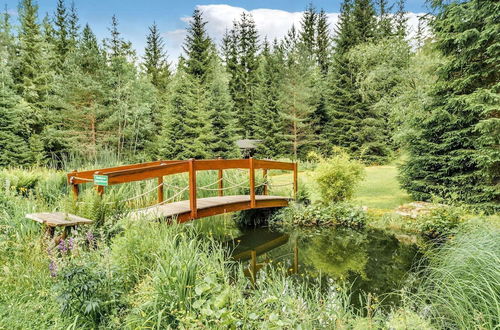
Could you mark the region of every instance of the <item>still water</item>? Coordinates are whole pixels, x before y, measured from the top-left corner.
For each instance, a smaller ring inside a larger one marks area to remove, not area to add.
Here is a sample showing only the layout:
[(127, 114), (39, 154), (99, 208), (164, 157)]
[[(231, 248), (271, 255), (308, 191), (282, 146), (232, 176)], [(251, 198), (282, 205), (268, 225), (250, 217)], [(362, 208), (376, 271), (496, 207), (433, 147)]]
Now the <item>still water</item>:
[(409, 275), (416, 270), (416, 266), (422, 257), (413, 237), (373, 229), (357, 230), (334, 228), (296, 230), (285, 232), (264, 228), (240, 229), (224, 220), (216, 228), (212, 225), (210, 231), (232, 251), (233, 258), (245, 263), (251, 263), (252, 250), (257, 256), (258, 263), (265, 266), (259, 271), (265, 271), (266, 267), (287, 267), (291, 273), (305, 274), (304, 278), (318, 278), (322, 280), (333, 279), (340, 285), (350, 288), (352, 304), (357, 307), (363, 307), (365, 302), (359, 297), (365, 297), (368, 293), (382, 301), (382, 305), (388, 307), (398, 305), (399, 299), (395, 292), (403, 287)]

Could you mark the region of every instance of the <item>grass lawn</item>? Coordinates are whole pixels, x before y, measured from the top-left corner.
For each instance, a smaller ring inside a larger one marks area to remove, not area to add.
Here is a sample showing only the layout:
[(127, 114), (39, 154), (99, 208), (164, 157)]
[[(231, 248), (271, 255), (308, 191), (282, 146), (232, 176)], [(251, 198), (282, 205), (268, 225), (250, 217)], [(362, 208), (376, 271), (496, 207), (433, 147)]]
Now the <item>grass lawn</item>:
[[(398, 172), (396, 166), (390, 165), (376, 166), (366, 167), (366, 176), (363, 182), (357, 187), (353, 201), (357, 204), (373, 209), (392, 210), (400, 205), (411, 202), (411, 197), (403, 190), (399, 186), (397, 179)], [(276, 184), (282, 184), (291, 182), (292, 178), (291, 174), (280, 174), (271, 177), (271, 183)], [(299, 183), (307, 185), (312, 181), (309, 171), (299, 172)]]
[(385, 166), (378, 166), (366, 167), (366, 179), (360, 184), (355, 193), (354, 200), (357, 203), (369, 208), (388, 209), (393, 209), (400, 205), (411, 202), (411, 197), (403, 190), (399, 187), (399, 183), (397, 179), (398, 172), (396, 166), (387, 165)]

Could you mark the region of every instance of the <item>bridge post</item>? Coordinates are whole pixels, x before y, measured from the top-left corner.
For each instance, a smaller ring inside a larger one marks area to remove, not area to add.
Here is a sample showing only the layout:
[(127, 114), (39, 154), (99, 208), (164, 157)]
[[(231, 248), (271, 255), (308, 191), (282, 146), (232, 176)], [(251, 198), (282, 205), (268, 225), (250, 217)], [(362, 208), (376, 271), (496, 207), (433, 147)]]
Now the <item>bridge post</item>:
[[(223, 196), (223, 171), (224, 170), (220, 169), (218, 171), (218, 196), (221, 197)], [(217, 158), (220, 160), (222, 160), (222, 158), (220, 157)]]
[(297, 198), (298, 188), (298, 165), (295, 161), (293, 168), (293, 194), (295, 200)]
[(73, 195), (73, 199), (76, 200), (78, 199), (79, 193), (79, 185), (74, 183), (73, 181), (75, 176), (77, 175), (77, 170), (75, 169), (69, 174), (71, 175), (70, 182), (72, 190)]
[(263, 173), (264, 185), (264, 189), (263, 193), (264, 195), (268, 195), (268, 181), (267, 183), (268, 177), (268, 171), (267, 169), (263, 169), (262, 171)]
[(255, 208), (256, 204), (255, 195), (255, 177), (254, 160), (251, 156), (249, 159), (249, 167), (250, 187), (250, 204), (251, 208)]
[(163, 177), (161, 176), (159, 177), (158, 178), (158, 203), (162, 203), (164, 200), (164, 194)]
[(191, 218), (196, 220), (197, 216), (197, 207), (196, 180), (196, 176), (195, 159), (190, 159), (189, 162), (189, 198), (190, 202)]

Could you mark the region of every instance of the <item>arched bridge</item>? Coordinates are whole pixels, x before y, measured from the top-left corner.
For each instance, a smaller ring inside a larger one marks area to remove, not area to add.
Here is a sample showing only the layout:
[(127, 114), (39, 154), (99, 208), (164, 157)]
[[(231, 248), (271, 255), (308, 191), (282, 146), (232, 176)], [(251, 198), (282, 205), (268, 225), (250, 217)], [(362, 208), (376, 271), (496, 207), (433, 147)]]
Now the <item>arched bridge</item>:
[[(298, 170), (296, 163), (261, 160), (250, 158), (248, 159), (222, 159), (200, 160), (191, 159), (183, 161), (167, 160), (85, 171), (74, 171), (67, 174), (68, 182), (72, 187), (74, 198), (78, 198), (80, 184), (92, 183), (100, 195), (104, 194), (106, 186), (115, 185), (130, 182), (154, 179), (158, 181), (157, 192), (158, 199), (157, 204), (132, 212), (132, 217), (137, 218), (144, 217), (161, 219), (170, 218), (176, 218), (179, 223), (200, 218), (236, 211), (260, 208), (270, 208), (287, 206), (290, 200), (295, 198), (298, 187), (297, 174)], [(293, 171), (293, 197), (288, 197), (269, 195), (269, 184), (267, 176), (269, 170), (278, 170)], [(248, 195), (225, 195), (225, 191), (241, 185), (225, 186), (228, 180), (224, 177), (224, 170), (230, 169), (248, 170)], [(166, 200), (164, 197), (164, 176), (188, 172), (188, 185)], [(214, 171), (218, 171), (218, 179), (214, 182), (204, 186), (197, 186), (197, 173), (201, 171)], [(261, 194), (256, 193), (256, 170), (262, 171), (263, 180)], [(216, 196), (198, 198), (198, 190), (212, 191)], [(175, 201), (176, 197), (182, 196), (186, 191), (190, 192), (186, 200)]]

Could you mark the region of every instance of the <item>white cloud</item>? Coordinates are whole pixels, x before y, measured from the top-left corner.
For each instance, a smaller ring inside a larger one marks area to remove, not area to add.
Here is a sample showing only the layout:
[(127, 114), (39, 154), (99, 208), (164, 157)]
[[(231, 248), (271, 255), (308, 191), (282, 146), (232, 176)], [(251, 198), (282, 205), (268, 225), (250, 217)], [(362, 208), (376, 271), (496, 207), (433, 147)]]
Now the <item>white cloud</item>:
[[(252, 15), (261, 39), (265, 37), (271, 41), (276, 38), (281, 39), (293, 25), (299, 27), (303, 12), (290, 12), (282, 10), (270, 9), (261, 9), (247, 10), (243, 8), (224, 4), (216, 5), (198, 5), (197, 7), (203, 14), (203, 18), (207, 22), (206, 29), (211, 39), (219, 45), (226, 30), (231, 29), (234, 20), (238, 20), (241, 15), (244, 12)], [(164, 33), (167, 43), (168, 51), (170, 59), (176, 62), (178, 57), (182, 52), (182, 45), (187, 32), (185, 28), (169, 31)], [(408, 13), (408, 20), (410, 36), (414, 35), (417, 29), (418, 17), (424, 14), (419, 13)], [(339, 13), (326, 13), (332, 34), (338, 21)], [(188, 26), (191, 17), (181, 17), (180, 20)]]

